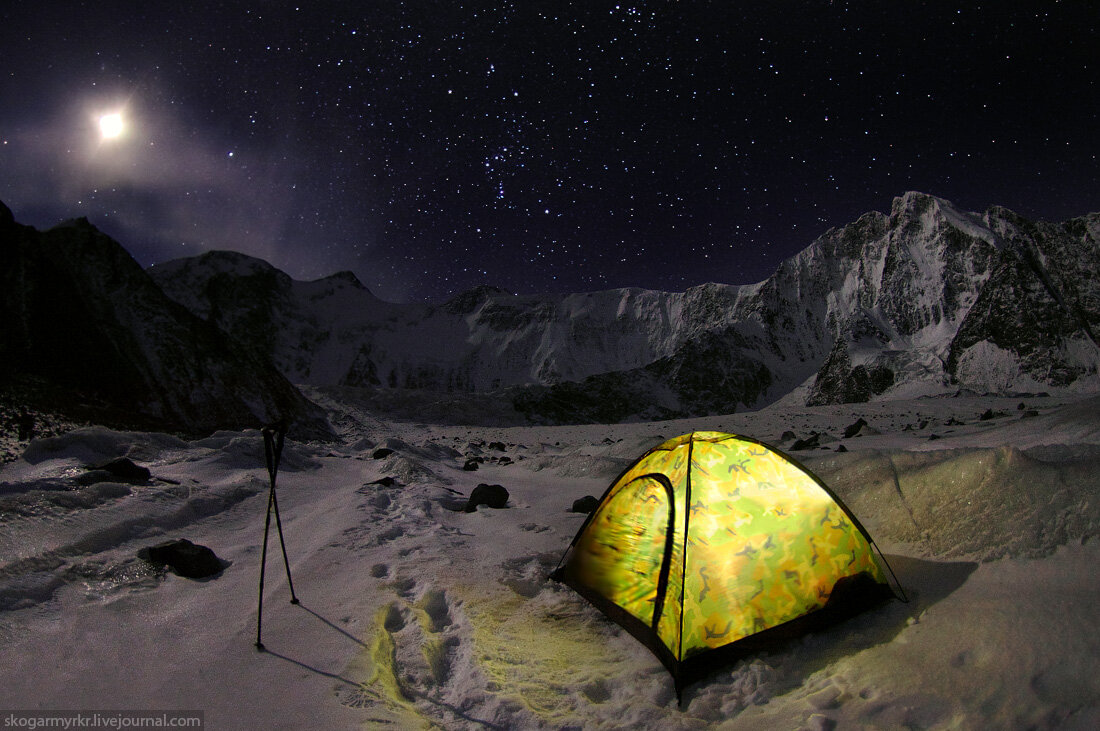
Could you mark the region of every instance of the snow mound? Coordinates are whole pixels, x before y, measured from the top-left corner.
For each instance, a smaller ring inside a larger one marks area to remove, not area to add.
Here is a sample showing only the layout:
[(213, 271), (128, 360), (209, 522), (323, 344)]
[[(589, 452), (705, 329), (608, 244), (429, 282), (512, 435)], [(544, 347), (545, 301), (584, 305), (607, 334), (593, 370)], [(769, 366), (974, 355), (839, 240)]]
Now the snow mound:
[(906, 544), (906, 550), (944, 558), (968, 558), (986, 561), (1003, 557), (1045, 557), (1063, 544), (1100, 535), (1100, 458), (1095, 449), (1040, 448), (1023, 451), (1009, 446), (992, 449), (963, 449), (928, 452), (864, 452), (840, 454), (811, 462), (815, 470), (846, 502), (878, 541), (886, 546)]
[[(195, 441), (192, 445), (210, 450), (214, 454), (217, 464), (227, 469), (248, 469), (265, 466), (266, 462), (264, 440), (259, 430), (246, 430), (242, 432), (219, 431), (209, 437)], [(316, 469), (321, 464), (314, 458), (311, 448), (287, 438), (284, 443), (279, 467), (280, 471), (298, 471)]]
[(134, 461), (151, 462), (168, 453), (185, 450), (189, 447), (186, 442), (167, 434), (132, 432), (121, 432), (97, 426), (79, 428), (62, 435), (32, 440), (22, 456), (22, 461), (31, 465), (37, 465), (43, 462), (60, 460), (81, 466), (118, 457), (128, 457)]

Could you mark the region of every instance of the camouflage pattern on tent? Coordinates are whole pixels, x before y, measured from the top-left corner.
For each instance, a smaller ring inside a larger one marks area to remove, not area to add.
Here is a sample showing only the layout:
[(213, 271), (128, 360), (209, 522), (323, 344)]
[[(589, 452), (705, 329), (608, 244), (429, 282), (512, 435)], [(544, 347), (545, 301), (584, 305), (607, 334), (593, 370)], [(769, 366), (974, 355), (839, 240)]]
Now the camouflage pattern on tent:
[(834, 494), (818, 478), (784, 454), (752, 438), (716, 432), (697, 432), (669, 440), (646, 453), (613, 482), (579, 531), (553, 577), (571, 586), (650, 647), (675, 677), (678, 696), (693, 671), (764, 646), (766, 642), (846, 617), (893, 594), (872, 551), (870, 536)]

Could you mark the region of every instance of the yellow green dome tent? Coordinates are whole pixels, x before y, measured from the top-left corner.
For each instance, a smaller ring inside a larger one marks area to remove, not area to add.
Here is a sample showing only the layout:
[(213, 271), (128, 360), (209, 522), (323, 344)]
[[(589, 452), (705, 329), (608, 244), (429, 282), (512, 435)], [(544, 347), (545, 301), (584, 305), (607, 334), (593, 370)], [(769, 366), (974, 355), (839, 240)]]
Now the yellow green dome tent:
[(669, 440), (646, 453), (612, 483), (573, 540), (553, 578), (568, 584), (648, 646), (673, 674), (678, 695), (685, 684), (716, 662), (721, 662), (856, 613), (893, 595), (864, 528), (822, 481), (785, 454), (752, 438), (717, 432), (696, 432)]

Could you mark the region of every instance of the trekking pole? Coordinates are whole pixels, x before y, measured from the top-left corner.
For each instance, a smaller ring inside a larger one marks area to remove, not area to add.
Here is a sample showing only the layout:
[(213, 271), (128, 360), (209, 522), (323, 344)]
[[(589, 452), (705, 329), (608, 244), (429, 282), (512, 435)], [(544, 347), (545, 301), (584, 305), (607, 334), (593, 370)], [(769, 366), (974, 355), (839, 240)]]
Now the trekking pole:
[(263, 428), (262, 433), (264, 439), (266, 464), (270, 480), (269, 500), (267, 506), (261, 562), (257, 619), (257, 635), (255, 645), (261, 651), (265, 649), (261, 639), (263, 595), (267, 548), (272, 511), (274, 510), (276, 522), (291, 594), (291, 604), (300, 604), (294, 590), (276, 496), (276, 479), (287, 427), (281, 424)]

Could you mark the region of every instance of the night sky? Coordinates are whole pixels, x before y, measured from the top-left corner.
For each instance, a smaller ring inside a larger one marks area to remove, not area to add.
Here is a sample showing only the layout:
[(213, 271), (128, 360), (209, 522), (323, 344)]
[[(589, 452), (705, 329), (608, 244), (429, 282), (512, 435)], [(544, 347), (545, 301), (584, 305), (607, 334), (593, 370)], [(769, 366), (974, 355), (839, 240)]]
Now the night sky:
[(0, 197), (20, 221), (42, 228), (82, 215), (126, 246), (143, 265), (217, 249), (233, 249), (266, 259), (300, 280), (350, 269), (376, 294), (391, 301), (438, 300), (484, 283), (521, 293), (578, 292), (626, 286), (679, 290), (707, 281), (756, 282), (823, 232), (871, 210), (888, 211), (892, 198), (911, 188), (939, 195), (973, 211), (998, 203), (1031, 217), (1056, 221), (1100, 209), (1100, 8), (1091, 1), (958, 3), (901, 1), (517, 2), (108, 2), (4, 2), (0, 22)]

